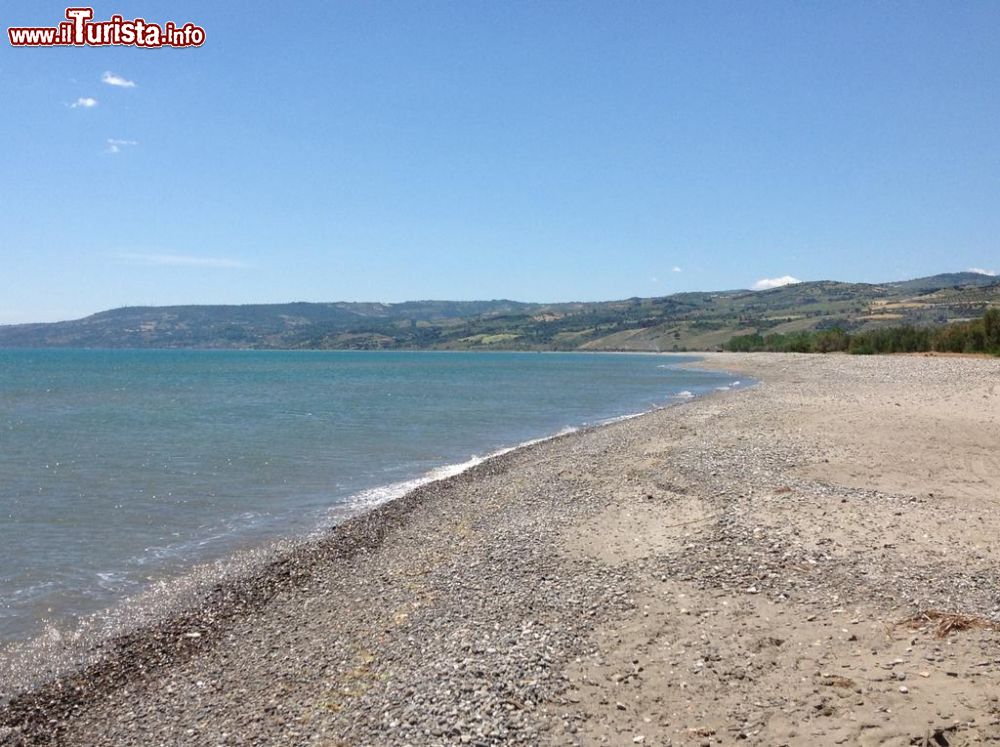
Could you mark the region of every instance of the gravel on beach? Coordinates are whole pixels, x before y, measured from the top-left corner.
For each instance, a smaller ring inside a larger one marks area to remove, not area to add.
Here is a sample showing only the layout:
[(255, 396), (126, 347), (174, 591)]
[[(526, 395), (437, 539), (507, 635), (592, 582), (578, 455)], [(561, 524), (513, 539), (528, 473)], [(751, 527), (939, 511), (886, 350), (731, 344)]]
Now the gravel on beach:
[(15, 695), (0, 710), (0, 745), (593, 745), (781, 744), (948, 745), (1000, 742), (1000, 360), (915, 356), (721, 355), (699, 362), (760, 380), (751, 388), (722, 392), (623, 421), (559, 437), (493, 458), (454, 478), (427, 485), (218, 586), (203, 603), (108, 644), (101, 658), (79, 672)]

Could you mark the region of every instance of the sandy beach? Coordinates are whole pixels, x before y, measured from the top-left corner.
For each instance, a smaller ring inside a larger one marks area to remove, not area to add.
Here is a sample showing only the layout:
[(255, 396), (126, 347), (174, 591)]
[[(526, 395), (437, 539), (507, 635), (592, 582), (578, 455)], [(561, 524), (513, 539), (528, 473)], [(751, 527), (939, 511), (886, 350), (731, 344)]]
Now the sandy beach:
[(494, 458), (454, 478), (428, 485), (215, 590), (202, 606), (108, 645), (104, 658), (79, 674), (18, 695), (0, 683), (1, 745), (598, 745), (956, 745), (1000, 743), (1000, 360), (910, 356), (891, 357), (718, 354), (698, 363), (760, 381), (752, 388), (721, 392), (646, 415), (546, 441)]

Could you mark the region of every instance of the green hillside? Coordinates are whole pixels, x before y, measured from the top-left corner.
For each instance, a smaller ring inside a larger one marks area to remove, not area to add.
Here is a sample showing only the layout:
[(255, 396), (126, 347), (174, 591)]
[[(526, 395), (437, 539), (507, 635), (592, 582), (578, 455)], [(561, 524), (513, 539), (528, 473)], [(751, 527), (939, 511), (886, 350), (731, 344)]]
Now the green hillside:
[(972, 273), (951, 273), (913, 280), (875, 285), (826, 281), (805, 282), (764, 291), (739, 290), (674, 294), (663, 297), (587, 303), (532, 304), (503, 300), (463, 302), (419, 301), (394, 304), (366, 303), (302, 303), (230, 306), (128, 307), (105, 311), (77, 320), (53, 323), (0, 326), (0, 347), (109, 347), (309, 349), (488, 349), (631, 350), (654, 351), (717, 349), (734, 334), (779, 332), (839, 328), (853, 332), (900, 324), (931, 326), (979, 317), (988, 306), (1000, 306), (1000, 278)]

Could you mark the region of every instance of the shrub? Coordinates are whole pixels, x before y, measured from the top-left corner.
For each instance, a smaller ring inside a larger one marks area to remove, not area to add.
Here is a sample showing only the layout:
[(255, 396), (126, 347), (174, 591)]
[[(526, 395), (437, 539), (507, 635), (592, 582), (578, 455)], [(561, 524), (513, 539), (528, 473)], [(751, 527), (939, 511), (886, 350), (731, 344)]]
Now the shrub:
[(986, 311), (982, 318), (969, 322), (958, 322), (934, 329), (910, 326), (888, 327), (850, 334), (839, 328), (827, 330), (794, 332), (788, 334), (772, 333), (762, 336), (758, 333), (734, 336), (724, 345), (724, 349), (736, 352), (805, 352), (822, 353), (846, 351), (852, 354), (879, 354), (935, 351), (961, 353), (989, 353), (1000, 355), (1000, 309), (992, 308)]

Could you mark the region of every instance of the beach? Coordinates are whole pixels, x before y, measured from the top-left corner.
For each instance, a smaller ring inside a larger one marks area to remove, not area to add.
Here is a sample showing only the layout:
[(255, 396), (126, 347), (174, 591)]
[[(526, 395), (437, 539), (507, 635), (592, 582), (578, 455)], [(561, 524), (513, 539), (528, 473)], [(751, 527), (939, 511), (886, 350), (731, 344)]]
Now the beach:
[(0, 711), (0, 744), (173, 745), (319, 744), (324, 745), (716, 745), (962, 745), (1000, 740), (1000, 360), (963, 357), (717, 354), (694, 364), (756, 379), (757, 385), (715, 394), (508, 452), (447, 480), (430, 483), (214, 589), (202, 604), (107, 644), (101, 659), (79, 673), (14, 696)]

